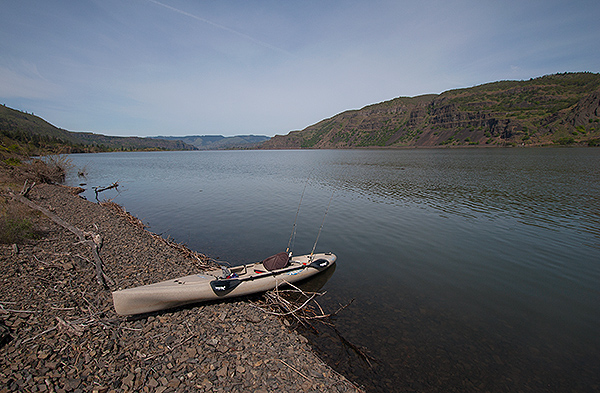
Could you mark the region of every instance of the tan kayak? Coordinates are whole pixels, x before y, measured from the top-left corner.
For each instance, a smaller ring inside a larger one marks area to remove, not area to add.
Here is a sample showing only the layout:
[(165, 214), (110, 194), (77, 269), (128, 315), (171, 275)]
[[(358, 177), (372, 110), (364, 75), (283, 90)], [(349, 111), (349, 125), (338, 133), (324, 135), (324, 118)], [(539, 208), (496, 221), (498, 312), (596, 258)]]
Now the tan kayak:
[(263, 292), (288, 283), (294, 283), (310, 277), (326, 269), (334, 264), (337, 258), (333, 253), (324, 253), (289, 257), (286, 253), (279, 253), (260, 262), (230, 268), (225, 275), (221, 270), (188, 276), (139, 287), (112, 292), (114, 308), (119, 315), (129, 315), (145, 313), (161, 310), (198, 302), (246, 295)]

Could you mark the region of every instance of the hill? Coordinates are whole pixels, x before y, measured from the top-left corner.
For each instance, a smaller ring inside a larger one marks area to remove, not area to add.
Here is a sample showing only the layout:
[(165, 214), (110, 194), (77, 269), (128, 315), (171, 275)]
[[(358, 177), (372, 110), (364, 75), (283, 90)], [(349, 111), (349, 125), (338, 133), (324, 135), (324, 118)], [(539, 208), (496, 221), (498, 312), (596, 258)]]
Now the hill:
[(247, 135), (243, 135), (228, 137), (217, 135), (194, 135), (192, 136), (184, 136), (180, 137), (174, 136), (161, 136), (155, 137), (166, 140), (178, 140), (195, 147), (200, 150), (211, 150), (234, 149), (249, 149), (257, 147), (261, 143), (271, 139), (267, 136)]
[(69, 153), (126, 150), (195, 150), (195, 147), (176, 140), (167, 141), (167, 140), (133, 137), (119, 137), (83, 132), (71, 132), (57, 127), (35, 115), (20, 111), (4, 106), (0, 106), (0, 143), (4, 151), (10, 150), (29, 155), (52, 153)]
[(501, 81), (468, 88), (452, 90), (439, 94), (433, 94), (414, 97), (400, 97), (384, 102), (367, 106), (359, 110), (350, 110), (319, 122), (300, 131), (293, 131), (283, 136), (279, 134), (260, 146), (267, 149), (391, 147), (470, 146), (503, 146), (520, 145), (529, 146), (578, 144), (596, 146), (600, 145), (600, 74), (588, 73), (567, 73), (544, 76), (526, 81)]

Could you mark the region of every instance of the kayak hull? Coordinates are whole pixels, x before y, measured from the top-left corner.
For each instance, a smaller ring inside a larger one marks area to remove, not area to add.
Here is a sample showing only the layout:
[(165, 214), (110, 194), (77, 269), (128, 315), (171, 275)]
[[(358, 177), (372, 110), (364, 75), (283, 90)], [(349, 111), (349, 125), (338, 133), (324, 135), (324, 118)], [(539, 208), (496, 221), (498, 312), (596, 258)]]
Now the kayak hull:
[(232, 275), (228, 278), (220, 278), (221, 270), (208, 272), (203, 274), (196, 274), (138, 287), (112, 292), (113, 302), (116, 312), (121, 315), (132, 315), (158, 311), (195, 303), (247, 295), (264, 292), (287, 283), (294, 283), (310, 277), (332, 266), (338, 257), (331, 253), (315, 254), (292, 257), (289, 264), (285, 268), (269, 271), (260, 263), (256, 263), (230, 268)]

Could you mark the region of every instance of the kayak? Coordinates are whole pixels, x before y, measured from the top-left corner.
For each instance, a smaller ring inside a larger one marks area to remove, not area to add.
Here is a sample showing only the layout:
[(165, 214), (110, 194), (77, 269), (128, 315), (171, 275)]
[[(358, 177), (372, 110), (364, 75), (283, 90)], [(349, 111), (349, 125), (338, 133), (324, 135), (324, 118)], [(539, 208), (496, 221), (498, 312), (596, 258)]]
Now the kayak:
[(168, 309), (194, 303), (247, 295), (264, 292), (289, 283), (294, 283), (308, 278), (334, 265), (337, 258), (333, 253), (323, 253), (290, 257), (287, 253), (279, 253), (260, 262), (212, 271), (201, 274), (196, 274), (157, 283), (112, 292), (113, 302), (116, 312), (120, 315), (133, 315)]

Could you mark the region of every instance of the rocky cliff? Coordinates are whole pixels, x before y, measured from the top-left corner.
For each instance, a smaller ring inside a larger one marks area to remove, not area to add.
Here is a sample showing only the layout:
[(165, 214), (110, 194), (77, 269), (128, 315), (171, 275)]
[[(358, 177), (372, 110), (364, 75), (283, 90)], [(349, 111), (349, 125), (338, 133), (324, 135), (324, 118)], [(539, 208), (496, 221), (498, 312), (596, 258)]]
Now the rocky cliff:
[(276, 136), (263, 144), (261, 148), (336, 148), (391, 147), (476, 146), (497, 146), (518, 145), (533, 146), (559, 144), (573, 144), (596, 145), (600, 144), (600, 74), (586, 73), (567, 73), (546, 76), (525, 81), (501, 81), (464, 89), (451, 90), (438, 95), (426, 95), (414, 97), (401, 97), (355, 110), (344, 112), (299, 131), (295, 131), (283, 136)]

